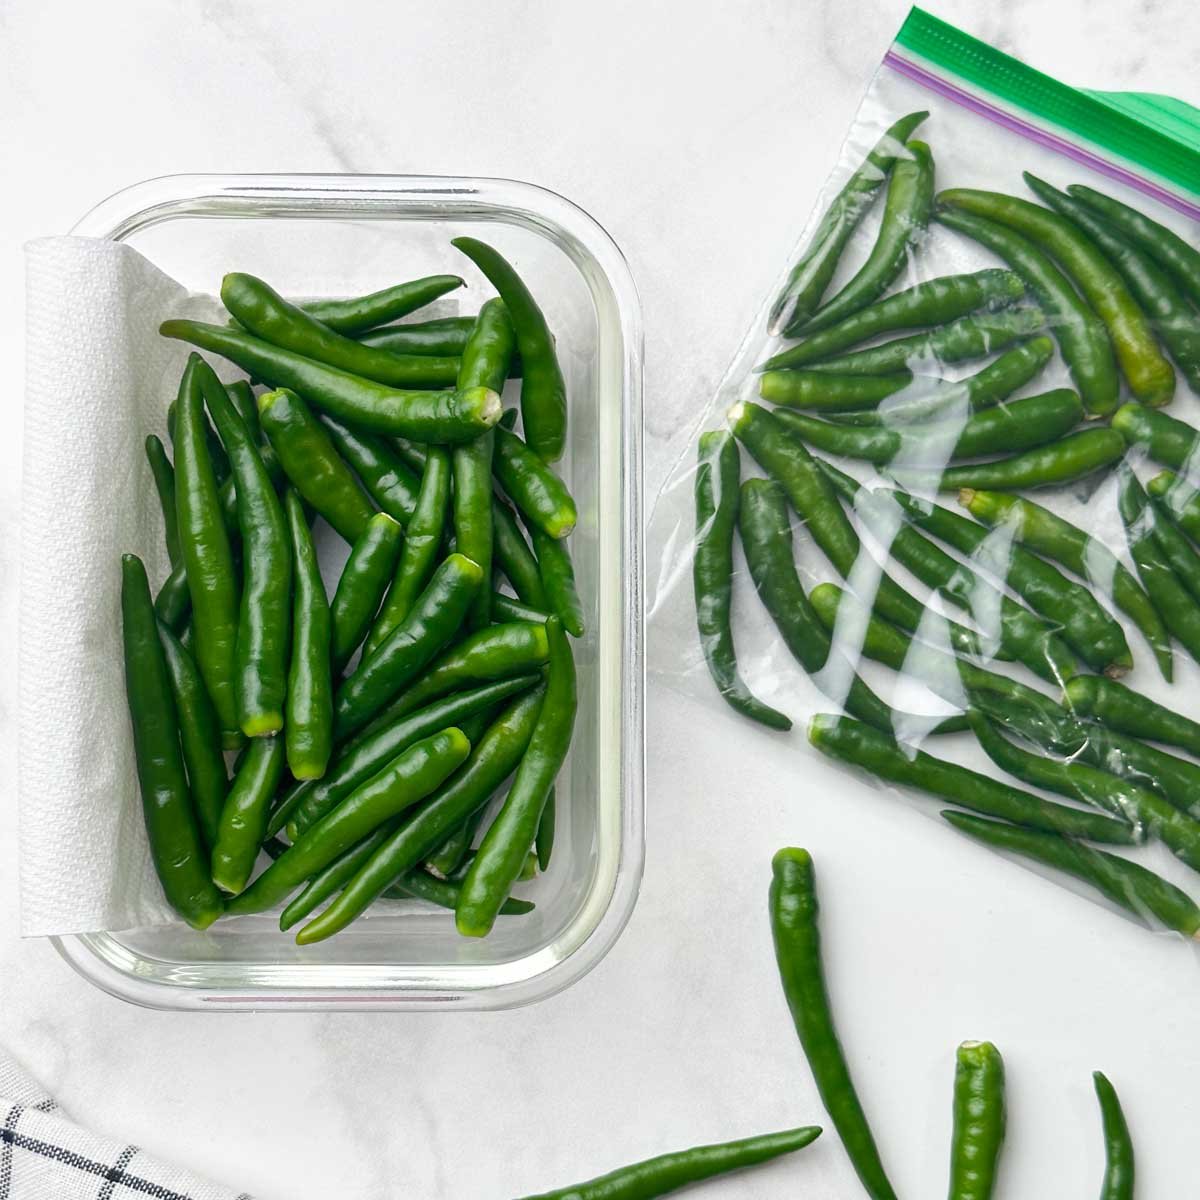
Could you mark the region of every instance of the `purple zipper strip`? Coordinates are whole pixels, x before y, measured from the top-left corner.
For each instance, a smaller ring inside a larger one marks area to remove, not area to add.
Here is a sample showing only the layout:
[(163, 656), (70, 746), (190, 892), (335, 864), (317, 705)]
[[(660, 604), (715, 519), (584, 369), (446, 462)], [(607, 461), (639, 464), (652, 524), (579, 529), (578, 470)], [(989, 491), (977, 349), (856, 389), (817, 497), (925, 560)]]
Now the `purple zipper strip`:
[(884, 64), (929, 90), (997, 124), (1141, 192), (1196, 221), (1200, 221), (1200, 205), (1193, 204), (1145, 178), (1112, 163), (1087, 150), (1008, 113), (996, 106), (983, 101), (912, 62), (890, 50), (884, 57)]

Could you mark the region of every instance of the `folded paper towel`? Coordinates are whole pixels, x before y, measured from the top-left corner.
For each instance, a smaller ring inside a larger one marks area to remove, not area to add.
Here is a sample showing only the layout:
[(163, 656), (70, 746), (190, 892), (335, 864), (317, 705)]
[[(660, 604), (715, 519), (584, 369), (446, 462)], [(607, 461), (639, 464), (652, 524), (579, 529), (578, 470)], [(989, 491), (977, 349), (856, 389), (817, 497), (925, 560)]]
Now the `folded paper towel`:
[(22, 495), (19, 684), (19, 761), (21, 926), (24, 936), (129, 929), (173, 920), (153, 872), (141, 816), (124, 688), (119, 613), (119, 557), (130, 550), (144, 557), (154, 586), (168, 574), (161, 521), (143, 451), (144, 437), (152, 431), (165, 438), (165, 415), (189, 349), (157, 335), (158, 324), (170, 315), (212, 319), (220, 310), (213, 297), (193, 295), (128, 246), (88, 238), (54, 237), (27, 244), (27, 371)]

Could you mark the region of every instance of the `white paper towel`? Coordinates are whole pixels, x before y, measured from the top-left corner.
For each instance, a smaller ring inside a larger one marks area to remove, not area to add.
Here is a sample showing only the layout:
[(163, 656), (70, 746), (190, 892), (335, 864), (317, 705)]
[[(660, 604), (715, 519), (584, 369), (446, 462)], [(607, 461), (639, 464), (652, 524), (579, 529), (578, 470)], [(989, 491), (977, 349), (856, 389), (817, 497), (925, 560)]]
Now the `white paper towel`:
[(27, 244), (27, 373), (22, 493), (19, 685), (19, 749), (21, 926), (24, 936), (126, 929), (173, 920), (154, 875), (141, 816), (124, 686), (119, 611), (119, 555), (130, 550), (144, 557), (154, 589), (168, 574), (161, 519), (142, 445), (149, 432), (166, 438), (166, 413), (189, 349), (157, 335), (158, 324), (169, 315), (211, 319), (219, 310), (214, 298), (190, 294), (128, 246), (86, 238), (54, 237)]

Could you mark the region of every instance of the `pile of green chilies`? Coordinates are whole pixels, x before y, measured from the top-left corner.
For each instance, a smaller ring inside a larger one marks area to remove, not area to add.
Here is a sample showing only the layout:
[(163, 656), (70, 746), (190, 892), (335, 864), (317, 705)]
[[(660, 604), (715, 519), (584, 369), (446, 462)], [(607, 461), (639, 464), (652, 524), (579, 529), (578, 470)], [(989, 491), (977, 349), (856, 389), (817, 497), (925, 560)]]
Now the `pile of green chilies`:
[[(156, 435), (145, 446), (161, 505), (171, 573), (153, 600), (143, 562), (132, 554), (123, 559), (122, 613), (127, 687), (150, 850), (167, 899), (188, 924), (203, 930), (223, 914), (259, 913), (287, 900), (282, 929), (310, 917), (295, 939), (305, 945), (337, 934), (382, 896), (424, 899), (454, 910), (461, 934), (485, 937), (499, 915), (532, 910), (510, 890), (549, 865), (555, 826), (554, 784), (569, 750), (577, 704), (571, 638), (584, 634), (584, 615), (566, 542), (576, 523), (576, 504), (552, 465), (564, 452), (567, 423), (566, 391), (553, 336), (536, 301), (513, 267), (485, 243), (464, 236), (454, 242), (499, 292), (475, 316), (394, 324), (463, 283), (458, 276), (431, 276), (360, 297), (296, 306), (253, 275), (229, 274), (220, 291), (231, 320), (225, 325), (171, 319), (160, 332), (226, 358), (250, 377), (225, 385), (199, 353), (191, 354), (166, 420), (175, 462)], [(312, 530), (319, 517), (351, 547), (332, 597), (327, 596)], [(519, 375), (521, 409), (502, 410), (501, 392)], [(504, 799), (489, 821), (489, 803), (508, 780)], [(254, 877), (263, 849), (273, 861)]]
[[(1148, 924), (1198, 936), (1200, 910), (1185, 894), (1133, 862), (1088, 846), (1158, 840), (1200, 872), (1200, 766), (1174, 749), (1200, 759), (1200, 725), (1117, 682), (1135, 667), (1133, 650), (1111, 607), (1130, 619), (1168, 683), (1173, 677), (1175, 644), (1200, 662), (1200, 430), (1160, 410), (1175, 397), (1177, 374), (1200, 394), (1200, 251), (1148, 216), (1087, 186), (1058, 189), (1027, 173), (1024, 180), (1038, 201), (976, 189), (935, 190), (931, 148), (911, 136), (929, 114), (913, 113), (895, 122), (838, 194), (769, 313), (769, 332), (789, 340), (758, 368), (757, 391), (776, 408), (746, 400), (729, 410), (729, 429), (701, 434), (695, 484), (694, 590), (701, 646), (718, 692), (738, 713), (776, 730), (789, 730), (791, 719), (753, 695), (737, 668), (731, 612), (735, 541), (739, 541), (756, 591), (790, 652), (844, 714), (814, 719), (809, 738), (822, 753), (982, 814), (947, 813), (955, 827), (984, 843), (1076, 876)], [(1102, 476), (1112, 479), (1132, 570), (1101, 541), (1022, 493)], [(854, 673), (861, 656), (917, 678), (961, 714), (938, 722), (894, 711)], [(998, 265), (890, 291), (910, 260), (929, 254), (933, 223), (986, 249)], [(1089, 806), (1074, 808), (915, 750), (907, 741), (969, 727), (1000, 773)], [(833, 296), (826, 295), (844, 249), (875, 200), (883, 195), (883, 215), (864, 265)], [(791, 525), (796, 516), (843, 581), (805, 591), (794, 562)], [(949, 621), (892, 578), (861, 541), (863, 535), (968, 619)], [(1058, 352), (1074, 386), (1017, 398)], [(981, 370), (954, 382), (931, 375), (944, 364), (986, 359)], [(830, 459), (872, 464), (882, 476), (862, 485)], [(1146, 458), (1165, 469), (1143, 485), (1135, 468)], [(764, 475), (742, 481), (741, 447)], [(956, 493), (963, 512), (933, 502), (936, 492)]]

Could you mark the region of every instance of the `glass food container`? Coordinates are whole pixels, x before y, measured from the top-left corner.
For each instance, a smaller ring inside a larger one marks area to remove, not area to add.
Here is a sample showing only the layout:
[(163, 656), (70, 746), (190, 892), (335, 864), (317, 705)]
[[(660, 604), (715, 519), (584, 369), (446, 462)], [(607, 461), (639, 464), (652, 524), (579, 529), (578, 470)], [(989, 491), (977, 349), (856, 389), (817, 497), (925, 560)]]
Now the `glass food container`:
[(555, 993), (581, 977), (603, 957), (624, 927), (638, 895), (644, 853), (641, 454), (642, 336), (638, 298), (626, 262), (609, 235), (581, 209), (550, 191), (515, 181), (472, 178), (342, 175), (170, 176), (133, 185), (98, 205), (71, 232), (126, 242), (188, 288), (213, 294), (224, 272), (234, 268), (261, 275), (287, 295), (354, 295), (425, 274), (461, 272), (469, 286), (416, 318), (475, 309), (491, 289), (469, 261), (449, 245), (451, 238), (468, 232), (495, 244), (518, 268), (545, 310), (558, 342), (570, 401), (569, 443), (560, 468), (577, 499), (580, 520), (571, 544), (589, 629), (576, 646), (580, 703), (573, 748), (558, 784), (559, 817), (555, 855), (548, 872), (519, 892), (537, 902), (532, 915), (500, 920), (491, 936), (481, 940), (458, 937), (451, 913), (417, 903), (384, 902), (333, 940), (298, 948), (270, 914), (224, 920), (202, 933), (180, 924), (57, 938), (56, 945), (72, 966), (104, 990), (135, 1003), (164, 1009), (219, 1010), (494, 1008), (525, 1004)]

